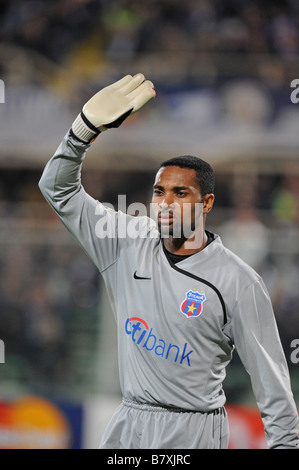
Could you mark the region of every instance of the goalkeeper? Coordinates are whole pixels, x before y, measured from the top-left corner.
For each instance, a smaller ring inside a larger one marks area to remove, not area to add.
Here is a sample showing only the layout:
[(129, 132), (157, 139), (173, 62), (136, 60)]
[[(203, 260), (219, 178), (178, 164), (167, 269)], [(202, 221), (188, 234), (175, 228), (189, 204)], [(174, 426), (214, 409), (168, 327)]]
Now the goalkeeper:
[[(80, 179), (81, 167), (87, 151), (97, 136), (107, 129), (118, 126), (131, 114), (137, 111), (155, 96), (154, 85), (141, 74), (129, 75), (100, 91), (86, 103), (52, 158), (46, 166), (39, 184), (44, 196), (63, 223), (95, 264), (105, 281), (117, 325), (120, 381), (123, 399), (113, 416), (101, 441), (100, 448), (129, 449), (220, 449), (228, 447), (229, 435), (223, 384), (226, 369), (235, 348), (250, 376), (253, 390), (264, 424), (269, 448), (298, 448), (298, 415), (291, 389), (289, 375), (269, 296), (260, 276), (225, 247), (218, 235), (206, 229), (206, 219), (214, 204), (214, 172), (207, 162), (192, 156), (175, 157), (162, 163), (156, 175), (152, 198), (156, 221), (146, 217), (139, 217), (142, 236), (117, 237), (119, 227), (127, 227), (134, 217), (106, 208), (85, 192)], [(112, 235), (103, 237), (99, 229), (104, 219)]]

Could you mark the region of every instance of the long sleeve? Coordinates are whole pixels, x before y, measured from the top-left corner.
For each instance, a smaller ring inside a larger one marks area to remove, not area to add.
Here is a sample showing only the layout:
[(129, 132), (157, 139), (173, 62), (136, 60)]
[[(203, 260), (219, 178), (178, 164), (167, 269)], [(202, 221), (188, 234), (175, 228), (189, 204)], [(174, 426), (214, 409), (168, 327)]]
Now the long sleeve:
[(232, 317), (232, 330), (236, 349), (245, 368), (250, 376), (253, 390), (261, 415), (264, 424), (267, 441), (269, 448), (298, 448), (298, 414), (291, 390), (289, 372), (280, 339), (270, 299), (263, 281), (259, 280), (246, 287), (240, 297)]
[[(79, 142), (68, 133), (65, 137), (52, 158), (47, 163), (39, 183), (39, 187), (46, 200), (74, 238), (81, 246), (101, 272), (114, 263), (118, 256), (118, 239), (114, 235), (120, 218), (118, 213), (105, 207), (86, 193), (81, 183), (81, 167), (87, 151), (90, 146)], [(104, 237), (100, 230), (106, 223), (111, 235)], [(122, 213), (123, 218), (127, 217)]]

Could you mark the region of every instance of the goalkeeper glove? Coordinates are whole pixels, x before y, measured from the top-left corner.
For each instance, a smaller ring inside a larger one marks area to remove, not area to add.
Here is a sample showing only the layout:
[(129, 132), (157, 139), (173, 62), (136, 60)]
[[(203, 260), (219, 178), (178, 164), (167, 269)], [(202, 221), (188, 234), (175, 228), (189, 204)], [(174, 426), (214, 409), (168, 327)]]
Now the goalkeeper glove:
[(145, 79), (143, 74), (139, 73), (134, 76), (128, 75), (111, 85), (104, 88), (97, 93), (84, 105), (82, 110), (73, 123), (71, 130), (76, 138), (86, 144), (92, 143), (99, 134), (107, 129), (119, 127), (126, 118), (140, 109), (149, 101), (156, 96), (153, 83)]

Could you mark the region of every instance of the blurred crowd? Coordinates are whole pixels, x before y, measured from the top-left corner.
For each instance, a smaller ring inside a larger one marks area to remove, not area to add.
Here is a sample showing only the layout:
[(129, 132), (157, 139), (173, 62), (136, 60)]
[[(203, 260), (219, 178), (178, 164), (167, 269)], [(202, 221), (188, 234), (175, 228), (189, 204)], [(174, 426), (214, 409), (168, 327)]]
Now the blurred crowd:
[[(36, 243), (29, 238), (34, 238), (31, 230), (23, 227), (20, 237), (19, 243), (2, 243), (2, 252), (0, 258), (0, 306), (1, 310), (0, 321), (0, 336), (4, 342), (6, 355), (5, 364), (0, 371), (2, 392), (6, 389), (5, 384), (15, 384), (13, 388), (16, 394), (19, 389), (49, 395), (54, 394), (69, 397), (79, 395), (93, 390), (98, 345), (99, 323), (98, 309), (100, 293), (100, 288), (95, 270), (82, 253), (70, 243), (55, 243), (56, 233), (52, 230), (52, 244)], [(21, 242), (26, 232), (29, 239), (28, 243)], [(77, 389), (71, 389), (75, 384)]]
[(166, 74), (168, 85), (172, 82), (177, 86), (200, 82), (198, 75), (202, 78), (207, 74), (207, 82), (211, 84), (221, 69), (221, 81), (226, 74), (231, 77), (256, 73), (274, 84), (283, 78), (288, 71), (268, 61), (256, 64), (254, 59), (247, 64), (239, 57), (250, 56), (263, 57), (267, 55), (290, 61), (295, 59), (299, 51), (299, 8), (297, 0), (278, 0), (271, 2), (244, 0), (187, 0), (183, 2), (176, 0), (25, 0), (2, 0), (0, 8), (0, 36), (1, 40), (0, 55), (0, 72), (4, 78), (7, 74), (16, 80), (29, 80), (56, 84), (60, 75), (71, 84), (75, 79), (74, 75), (83, 76), (87, 80), (100, 82), (101, 77), (123, 73), (124, 66), (151, 74), (153, 79), (162, 81)]
[(285, 56), (293, 56), (299, 53), (298, 25), (299, 21), (299, 7), (296, 0), (279, 0), (271, 2), (244, 0), (187, 0), (183, 2), (176, 0), (150, 0), (143, 2), (135, 0), (4, 0), (1, 3), (1, 35), (3, 41), (36, 51), (55, 61), (60, 61), (80, 42), (91, 34), (95, 34), (99, 41), (98, 47), (110, 58), (122, 59), (140, 52), (176, 51), (181, 52), (195, 51), (235, 53), (274, 53)]

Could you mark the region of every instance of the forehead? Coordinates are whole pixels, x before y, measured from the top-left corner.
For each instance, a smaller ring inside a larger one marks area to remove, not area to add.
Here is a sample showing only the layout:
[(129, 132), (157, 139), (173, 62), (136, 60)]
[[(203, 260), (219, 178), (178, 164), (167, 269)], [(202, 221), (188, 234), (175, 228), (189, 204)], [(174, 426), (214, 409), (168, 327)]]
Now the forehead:
[(181, 168), (177, 166), (168, 166), (160, 168), (156, 175), (155, 180), (155, 185), (168, 186), (176, 187), (177, 186), (196, 187), (198, 190), (198, 184), (196, 178), (196, 173), (194, 169)]

